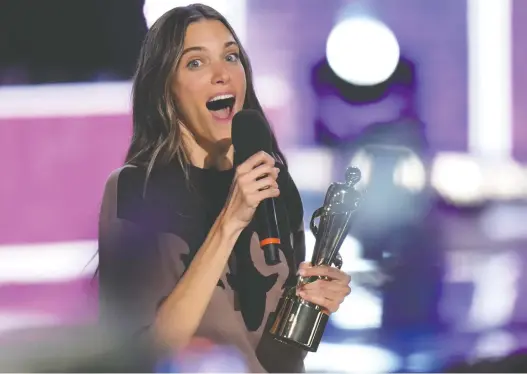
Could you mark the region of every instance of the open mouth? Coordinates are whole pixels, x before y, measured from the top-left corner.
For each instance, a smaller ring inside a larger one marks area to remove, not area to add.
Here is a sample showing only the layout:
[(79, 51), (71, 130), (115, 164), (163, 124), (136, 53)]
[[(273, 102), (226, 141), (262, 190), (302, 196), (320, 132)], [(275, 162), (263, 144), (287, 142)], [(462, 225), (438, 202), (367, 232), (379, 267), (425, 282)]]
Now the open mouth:
[(235, 102), (235, 96), (230, 94), (220, 95), (213, 98), (206, 103), (207, 108), (215, 118), (224, 120), (230, 118), (232, 114), (233, 109)]

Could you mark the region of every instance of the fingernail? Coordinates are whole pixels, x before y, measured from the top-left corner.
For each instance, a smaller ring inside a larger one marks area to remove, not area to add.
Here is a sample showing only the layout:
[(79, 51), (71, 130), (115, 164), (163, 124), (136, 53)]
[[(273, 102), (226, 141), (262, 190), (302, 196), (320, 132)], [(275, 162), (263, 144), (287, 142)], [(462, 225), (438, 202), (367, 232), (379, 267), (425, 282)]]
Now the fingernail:
[(299, 269), (298, 274), (302, 276), (306, 275), (306, 273), (305, 269)]

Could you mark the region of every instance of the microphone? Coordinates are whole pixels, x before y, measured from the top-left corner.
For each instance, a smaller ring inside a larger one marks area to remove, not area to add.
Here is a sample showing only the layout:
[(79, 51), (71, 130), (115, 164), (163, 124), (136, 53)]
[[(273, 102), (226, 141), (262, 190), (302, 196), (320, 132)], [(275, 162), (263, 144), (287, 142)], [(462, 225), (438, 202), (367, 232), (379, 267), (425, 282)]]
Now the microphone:
[[(261, 113), (255, 110), (247, 109), (239, 112), (233, 117), (232, 126), (232, 143), (234, 147), (234, 162), (235, 166), (240, 164), (259, 151), (264, 151), (269, 154), (272, 154), (272, 139), (269, 125)], [(275, 265), (281, 262), (279, 256), (279, 250), (281, 245), (274, 198), (269, 198), (262, 201), (257, 208), (255, 213), (256, 225), (256, 230), (260, 239), (260, 246), (264, 253), (265, 261), (267, 265)]]

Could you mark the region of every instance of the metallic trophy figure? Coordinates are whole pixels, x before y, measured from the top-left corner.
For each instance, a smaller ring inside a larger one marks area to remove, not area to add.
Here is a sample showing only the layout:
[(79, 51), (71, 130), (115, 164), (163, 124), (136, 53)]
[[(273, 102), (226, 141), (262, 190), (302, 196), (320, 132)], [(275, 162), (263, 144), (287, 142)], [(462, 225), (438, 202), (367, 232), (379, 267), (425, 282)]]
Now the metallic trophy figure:
[[(314, 212), (310, 224), (310, 228), (316, 238), (316, 242), (311, 262), (312, 266), (335, 266), (340, 269), (342, 265), (342, 259), (338, 252), (349, 231), (352, 216), (359, 206), (361, 195), (354, 187), (361, 179), (360, 169), (353, 167), (348, 167), (346, 171), (346, 183), (335, 182), (331, 184), (326, 194), (323, 206)], [(300, 285), (316, 281), (318, 277), (303, 278), (299, 276), (297, 285), (285, 290), (275, 312), (275, 319), (270, 329), (270, 333), (276, 340), (299, 347), (307, 351), (316, 352), (320, 342), (330, 314), (323, 308), (307, 301), (296, 295), (296, 288)], [(320, 218), (318, 228), (315, 224), (316, 218)]]

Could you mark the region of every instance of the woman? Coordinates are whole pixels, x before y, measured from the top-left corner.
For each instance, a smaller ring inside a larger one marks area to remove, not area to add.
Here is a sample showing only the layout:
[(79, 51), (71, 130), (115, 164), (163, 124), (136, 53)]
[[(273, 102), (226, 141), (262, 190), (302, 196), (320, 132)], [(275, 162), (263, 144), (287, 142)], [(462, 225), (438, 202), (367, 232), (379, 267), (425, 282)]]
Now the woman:
[[(303, 352), (274, 341), (265, 334), (270, 314), (274, 311), (285, 283), (293, 281), (305, 254), (300, 196), (284, 165), (275, 163), (275, 159), (284, 160), (274, 139), (275, 155), (258, 153), (233, 170), (233, 149), (230, 138), (232, 116), (243, 108), (262, 110), (255, 94), (249, 62), (236, 35), (225, 19), (212, 8), (201, 5), (192, 5), (173, 9), (160, 18), (149, 30), (141, 50), (133, 88), (133, 136), (124, 167), (114, 172), (107, 181), (101, 211), (99, 233), (99, 270), (101, 317), (103, 323), (122, 339), (152, 344), (166, 352), (177, 351), (187, 346), (193, 337), (204, 337), (218, 344), (234, 346), (243, 354), (249, 370), (253, 372), (273, 371), (290, 372), (303, 371)], [(278, 198), (277, 208), (284, 247), (280, 265), (266, 266), (251, 222), (255, 209), (262, 200), (271, 197)], [(334, 268), (312, 268), (302, 263), (300, 272), (306, 275), (326, 275), (333, 281), (318, 281), (299, 291), (305, 299), (320, 304), (333, 313), (349, 291), (349, 276)]]

